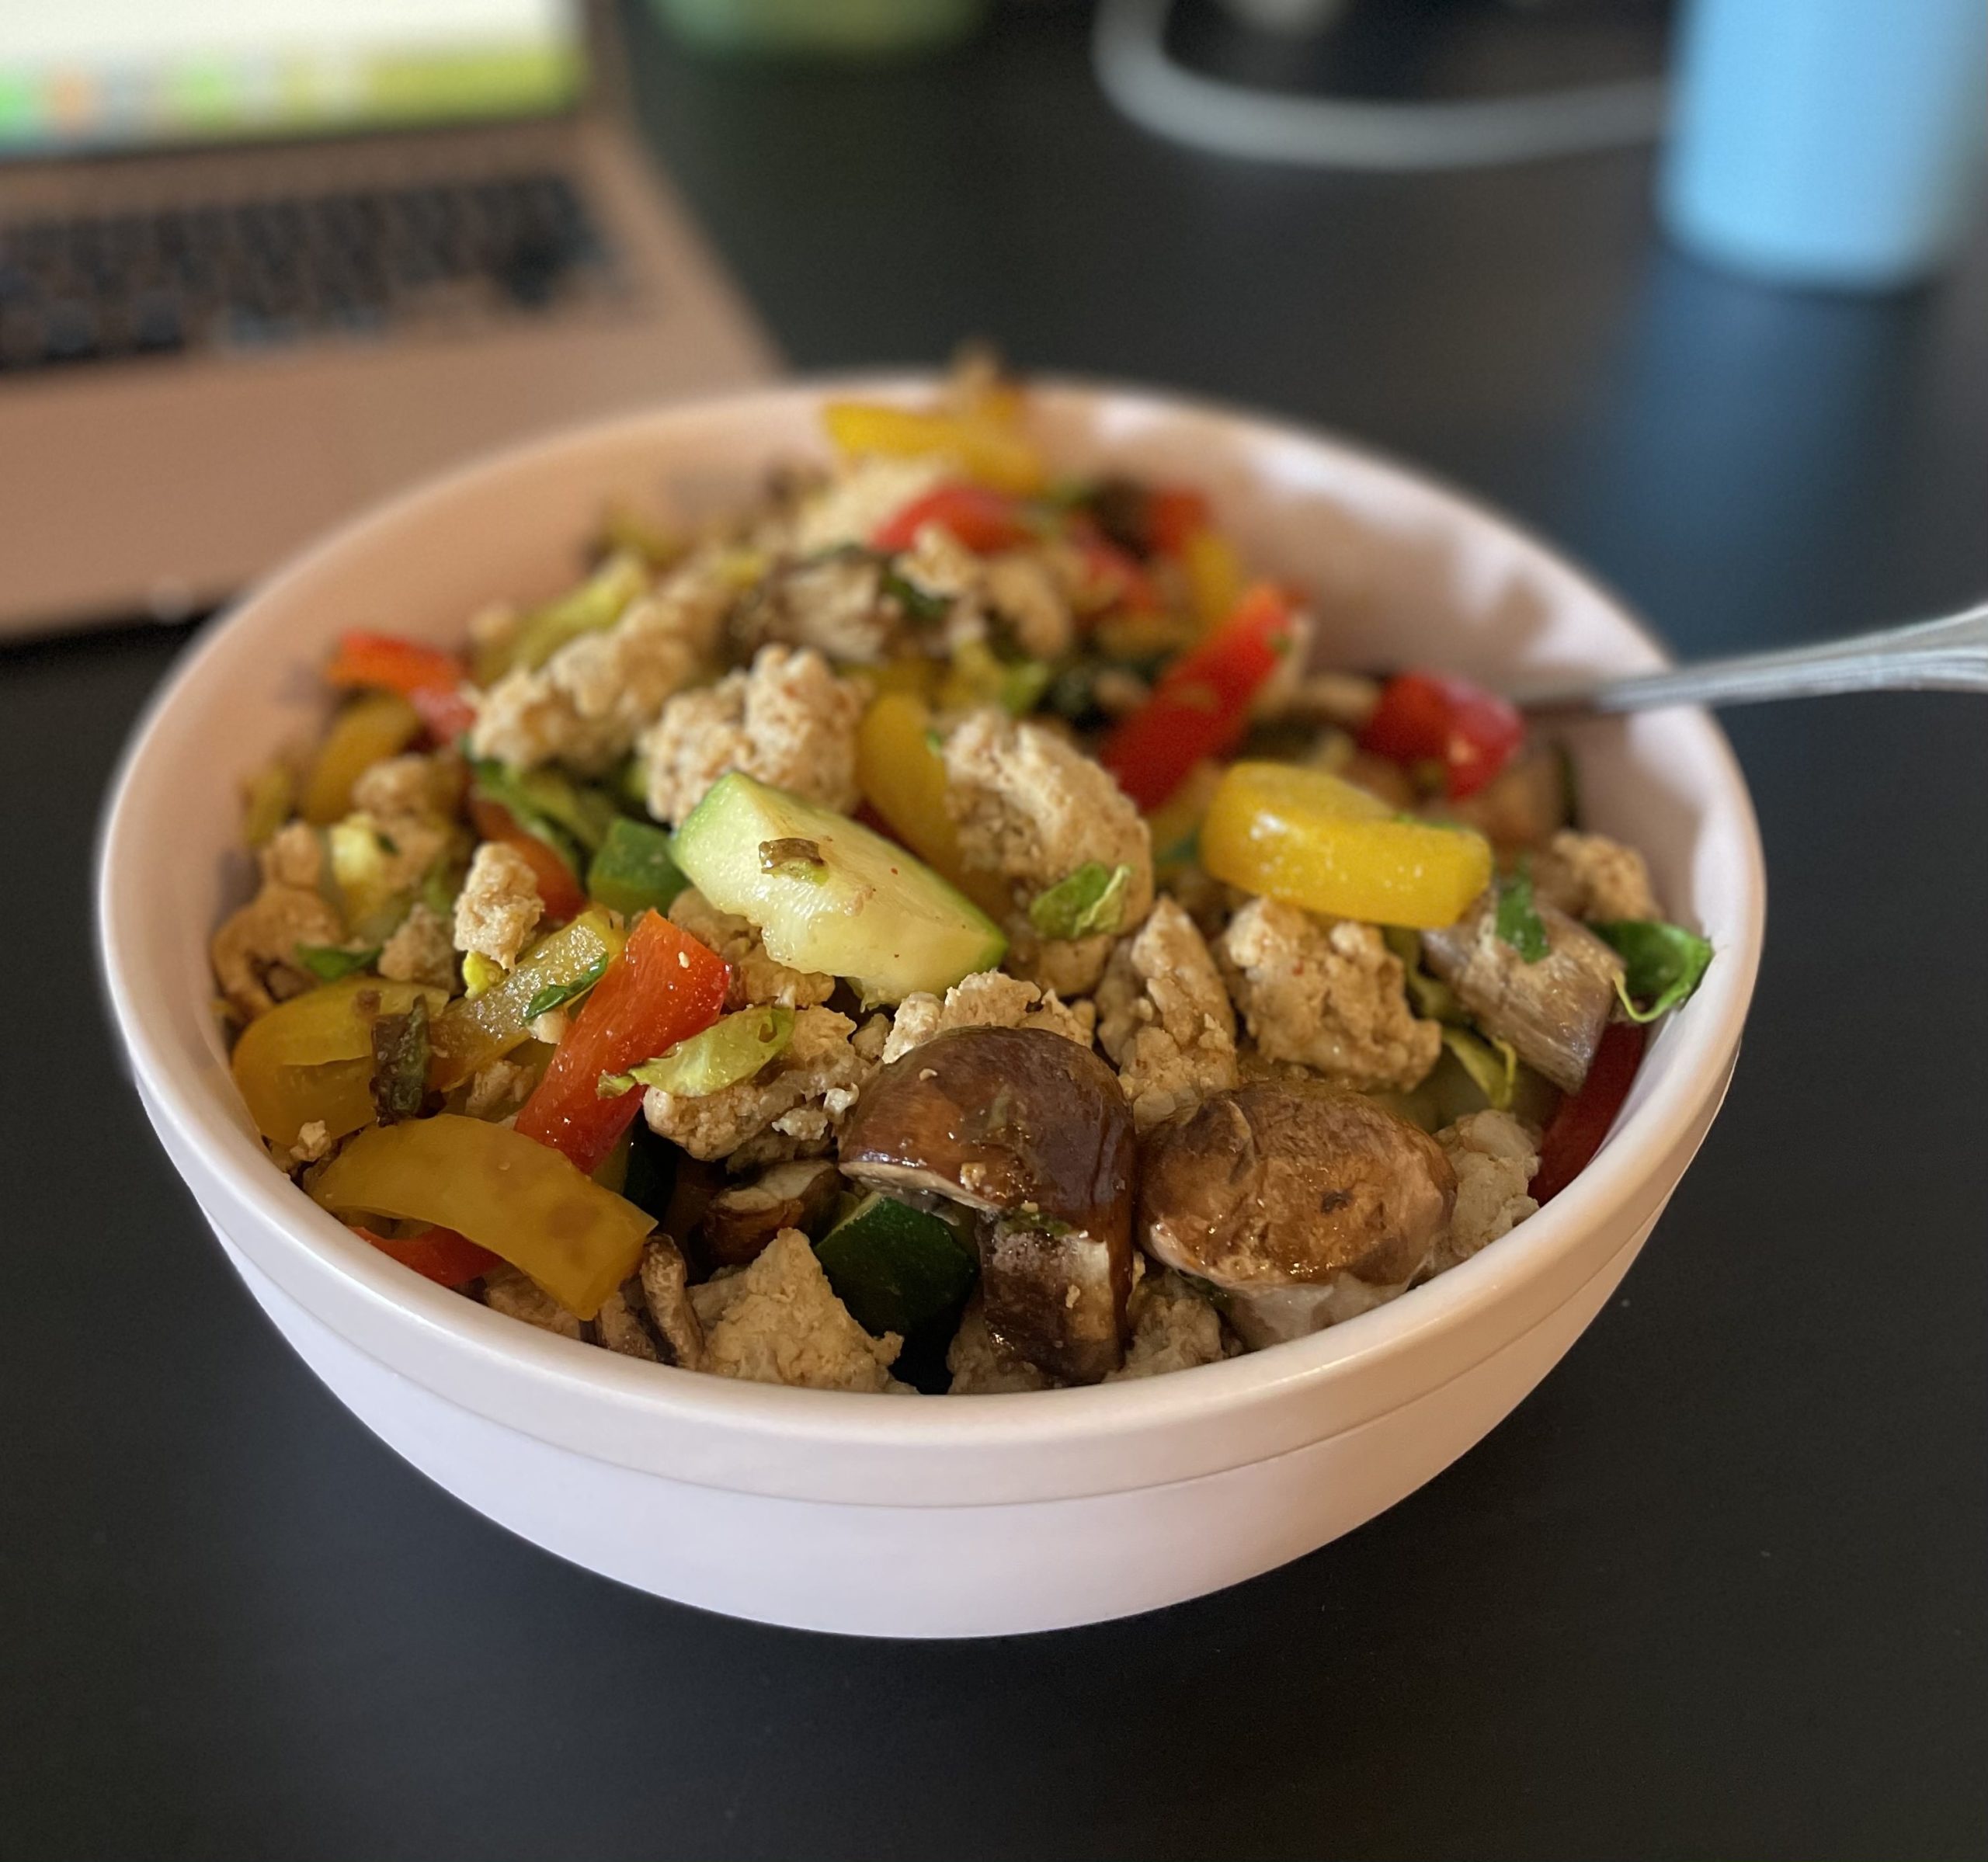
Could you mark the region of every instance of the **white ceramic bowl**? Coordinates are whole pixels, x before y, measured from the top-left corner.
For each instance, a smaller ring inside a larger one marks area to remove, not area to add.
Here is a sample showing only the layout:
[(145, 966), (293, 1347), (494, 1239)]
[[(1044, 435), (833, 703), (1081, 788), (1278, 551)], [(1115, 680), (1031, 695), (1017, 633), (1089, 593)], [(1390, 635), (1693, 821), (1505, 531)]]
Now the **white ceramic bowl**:
[[(1590, 1169), (1545, 1211), (1467, 1263), (1392, 1304), (1307, 1339), (1180, 1374), (1107, 1387), (971, 1399), (895, 1399), (756, 1386), (652, 1366), (533, 1331), (434, 1286), (356, 1239), (271, 1168), (231, 1086), (206, 964), (210, 930), (248, 883), (237, 842), (238, 778), (322, 716), (316, 669), (338, 631), (362, 625), (452, 643), (479, 604), (550, 592), (573, 571), (576, 545), (613, 497), (704, 511), (749, 497), (771, 460), (819, 453), (818, 408), (850, 384), (802, 385), (639, 415), (512, 452), (408, 495), (342, 531), (263, 585), (190, 652), (138, 730), (110, 801), (99, 853), (102, 954), (110, 998), (147, 1111), (238, 1271), (281, 1331), (338, 1397), (408, 1461), (492, 1520), (578, 1564), (662, 1595), (744, 1617), (839, 1631), (925, 1637), (1039, 1630), (1140, 1611), (1230, 1584), (1317, 1548), (1407, 1495), (1486, 1434), (1552, 1367), (1617, 1286), (1701, 1141), (1725, 1093), (1757, 965), (1764, 877), (1750, 803), (1723, 737), (1702, 714), (1673, 713), (1587, 729), (1576, 750), (1588, 816), (1646, 849), (1669, 908), (1704, 927), (1719, 950), (1704, 987), (1656, 1038), (1616, 1131)], [(1204, 486), (1252, 561), (1316, 592), (1327, 658), (1350, 665), (1431, 662), (1494, 682), (1524, 669), (1649, 668), (1662, 656), (1621, 606), (1527, 536), (1442, 488), (1329, 439), (1206, 406), (1112, 388), (1046, 386), (1034, 415), (1052, 459), (1072, 472), (1104, 464)]]

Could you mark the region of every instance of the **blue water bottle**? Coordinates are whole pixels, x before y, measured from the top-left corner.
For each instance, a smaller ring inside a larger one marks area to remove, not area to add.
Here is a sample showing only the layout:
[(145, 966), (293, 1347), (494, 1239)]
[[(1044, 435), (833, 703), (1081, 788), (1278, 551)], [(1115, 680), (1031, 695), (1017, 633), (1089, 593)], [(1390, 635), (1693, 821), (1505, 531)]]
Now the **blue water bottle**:
[(1961, 242), (1978, 207), (1988, 152), (1988, 0), (1691, 0), (1683, 24), (1670, 136), (1660, 182), (1660, 210), (1673, 236), (1702, 256), (1782, 283), (1855, 290), (1880, 290), (1911, 283), (1938, 269)]

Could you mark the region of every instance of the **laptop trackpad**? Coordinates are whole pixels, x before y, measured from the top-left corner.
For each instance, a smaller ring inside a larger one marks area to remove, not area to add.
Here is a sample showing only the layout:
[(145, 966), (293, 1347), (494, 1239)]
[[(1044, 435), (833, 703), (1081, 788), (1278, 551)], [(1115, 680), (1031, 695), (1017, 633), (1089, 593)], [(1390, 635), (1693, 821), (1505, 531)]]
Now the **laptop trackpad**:
[(305, 361), (271, 359), (161, 371), (151, 379), (113, 366), (89, 379), (54, 371), (45, 379), (11, 383), (0, 398), (0, 556), (7, 564), (7, 608), (14, 616), (50, 621), (197, 609), (231, 593), (350, 509), (367, 488), (328, 371)]

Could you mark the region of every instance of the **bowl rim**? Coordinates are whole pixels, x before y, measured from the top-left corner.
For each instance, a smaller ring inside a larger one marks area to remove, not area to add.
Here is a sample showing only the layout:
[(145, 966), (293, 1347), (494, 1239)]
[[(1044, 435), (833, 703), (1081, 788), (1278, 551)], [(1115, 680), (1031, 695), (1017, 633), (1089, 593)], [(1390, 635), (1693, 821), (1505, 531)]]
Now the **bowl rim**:
[[(1764, 926), (1765, 867), (1751, 797), (1725, 734), (1704, 710), (1682, 714), (1706, 761), (1711, 797), (1702, 821), (1722, 825), (1738, 850), (1736, 928), (1691, 1006), (1667, 1028), (1661, 1077), (1572, 1185), (1498, 1242), (1406, 1296), (1309, 1336), (1179, 1373), (1096, 1385), (927, 1402), (880, 1402), (867, 1394), (758, 1384), (648, 1363), (520, 1325), (421, 1277), (366, 1245), (295, 1189), (173, 1047), (154, 1009), (134, 995), (128, 967), (134, 906), (120, 881), (135, 796), (178, 701), (239, 651), (262, 613), (335, 569), (342, 556), (493, 480), (646, 436), (665, 453), (672, 430), (724, 416), (794, 412), (850, 394), (902, 400), (930, 395), (944, 377), (930, 369), (871, 369), (798, 377), (766, 387), (682, 399), (553, 430), (426, 478), (354, 516), (277, 566), (214, 619), (144, 707), (106, 793), (95, 857), (98, 964), (111, 1016), (153, 1122), (171, 1130), (269, 1229), (401, 1325), (443, 1332), (502, 1374), (587, 1392), (667, 1424), (710, 1421), (771, 1440), (917, 1453), (1041, 1445), (1217, 1419), (1340, 1381), (1461, 1326), (1492, 1294), (1537, 1277), (1643, 1200), (1674, 1155), (1689, 1156), (1729, 1079), (1757, 973)], [(1246, 429), (1253, 439), (1322, 453), (1425, 502), (1444, 504), (1463, 525), (1502, 533), (1531, 564), (1609, 612), (1659, 665), (1670, 659), (1659, 638), (1627, 602), (1522, 523), (1440, 477), (1339, 434), (1223, 400), (1094, 377), (1045, 373), (1027, 377), (1030, 394), (1097, 411), (1108, 403), (1161, 418), (1188, 415)], [(1447, 1382), (1501, 1346), (1500, 1339), (1451, 1367)]]

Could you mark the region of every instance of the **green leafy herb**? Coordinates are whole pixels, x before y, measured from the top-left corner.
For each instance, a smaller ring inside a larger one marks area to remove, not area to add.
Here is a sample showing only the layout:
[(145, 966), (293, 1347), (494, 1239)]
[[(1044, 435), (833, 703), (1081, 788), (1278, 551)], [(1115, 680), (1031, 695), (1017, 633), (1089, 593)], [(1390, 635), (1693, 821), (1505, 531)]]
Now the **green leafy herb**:
[(533, 994), (527, 1005), (525, 1020), (528, 1023), (570, 1002), (589, 991), (604, 974), (609, 961), (604, 954), (582, 973), (565, 982), (547, 985)]
[(332, 946), (298, 944), (294, 950), (297, 964), (321, 982), (335, 982), (355, 973), (370, 967), (381, 955), (380, 946), (357, 950)]
[(1529, 862), (1522, 860), (1517, 871), (1498, 881), (1495, 927), (1496, 937), (1517, 951), (1526, 963), (1536, 963), (1548, 956), (1550, 945), (1545, 927), (1535, 905)]
[(804, 837), (790, 836), (764, 840), (759, 843), (759, 862), (761, 872), (819, 886), (828, 877), (828, 864), (815, 841)]
[(1700, 984), (1713, 957), (1713, 946), (1698, 934), (1667, 922), (1629, 920), (1594, 924), (1590, 928), (1624, 959), (1625, 971), (1617, 985), (1625, 1011), (1637, 1023), (1650, 1023), (1687, 999)]
[(1515, 1049), (1503, 1039), (1486, 1039), (1461, 1027), (1445, 1027), (1442, 1033), (1442, 1044), (1457, 1058), (1494, 1110), (1508, 1110), (1512, 1104), (1517, 1078), (1517, 1056)]
[(597, 1082), (598, 1097), (616, 1098), (639, 1086), (652, 1086), (679, 1097), (705, 1096), (748, 1079), (784, 1051), (792, 1037), (795, 1017), (793, 1009), (780, 1006), (762, 1006), (723, 1016), (712, 1026), (622, 1074), (603, 1072)]
[(427, 998), (417, 994), (406, 1013), (377, 1016), (370, 1028), (374, 1071), (368, 1085), (380, 1124), (389, 1124), (418, 1116), (426, 1094), (431, 1051)]
[(1121, 923), (1132, 870), (1128, 864), (1107, 869), (1101, 862), (1090, 861), (1038, 895), (1030, 903), (1027, 913), (1032, 926), (1044, 939), (1062, 940), (1117, 931)]
[(895, 599), (912, 620), (931, 624), (944, 619), (951, 608), (951, 596), (921, 586), (895, 568), (887, 565), (881, 570), (880, 578), (881, 592)]

